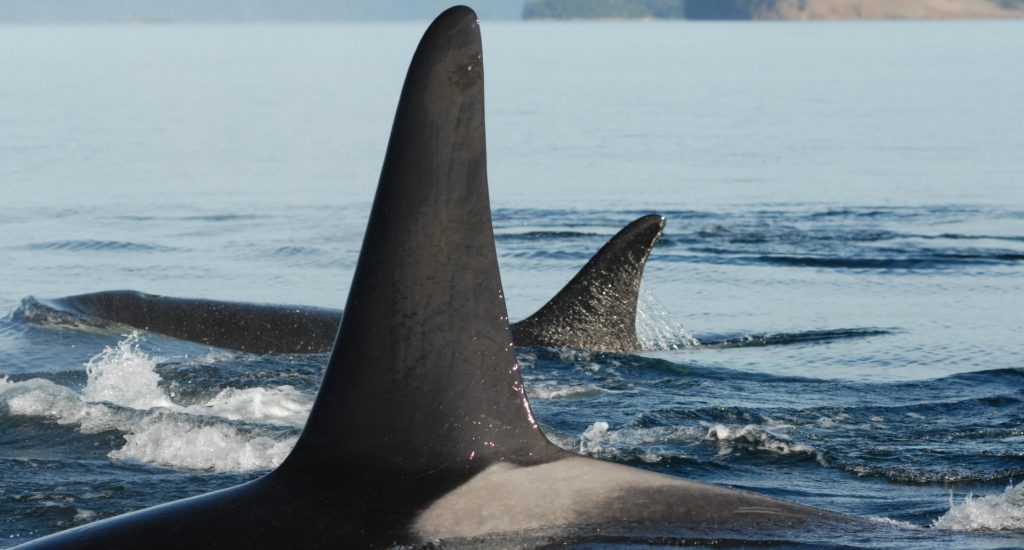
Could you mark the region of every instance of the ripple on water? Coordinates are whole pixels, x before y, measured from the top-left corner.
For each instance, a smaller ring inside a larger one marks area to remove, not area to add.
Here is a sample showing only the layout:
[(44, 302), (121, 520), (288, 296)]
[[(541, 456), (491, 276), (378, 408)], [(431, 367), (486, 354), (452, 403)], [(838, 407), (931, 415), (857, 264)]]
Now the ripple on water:
[(38, 251), (69, 251), (73, 252), (86, 251), (133, 252), (168, 252), (180, 250), (170, 246), (124, 241), (78, 240), (59, 240), (28, 244), (22, 247), (27, 250)]

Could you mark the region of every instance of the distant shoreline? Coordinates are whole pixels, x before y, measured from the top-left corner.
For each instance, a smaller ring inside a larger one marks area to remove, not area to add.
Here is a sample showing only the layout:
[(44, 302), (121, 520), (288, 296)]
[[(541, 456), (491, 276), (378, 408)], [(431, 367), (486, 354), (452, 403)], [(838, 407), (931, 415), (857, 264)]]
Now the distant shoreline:
[(523, 6), (523, 19), (556, 19), (565, 20), (588, 19), (677, 19), (700, 20), (783, 20), (806, 21), (909, 20), (963, 20), (1024, 19), (1024, 0), (528, 0)]
[[(476, 9), (480, 19), (487, 22), (526, 20), (621, 20), (764, 21), (958, 20), (1024, 19), (1024, 0), (466, 0)], [(312, 0), (299, 3), (283, 3), (278, 0), (239, 0), (229, 3), (190, 0), (170, 3), (160, 0), (31, 0), (0, 0), (0, 25), (21, 24), (124, 24), (147, 25), (180, 24), (282, 24), (428, 21), (454, 0)]]

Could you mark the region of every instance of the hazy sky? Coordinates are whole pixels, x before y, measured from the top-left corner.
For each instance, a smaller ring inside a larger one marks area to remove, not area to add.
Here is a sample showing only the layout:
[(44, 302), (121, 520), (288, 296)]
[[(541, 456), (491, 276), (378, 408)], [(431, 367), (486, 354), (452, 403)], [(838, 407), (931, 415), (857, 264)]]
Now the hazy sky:
[[(459, 0), (160, 0), (0, 0), (0, 22), (90, 22), (163, 20), (182, 21), (355, 20), (420, 19), (429, 20)], [(483, 19), (512, 19), (521, 17), (524, 0), (476, 0), (470, 3)]]

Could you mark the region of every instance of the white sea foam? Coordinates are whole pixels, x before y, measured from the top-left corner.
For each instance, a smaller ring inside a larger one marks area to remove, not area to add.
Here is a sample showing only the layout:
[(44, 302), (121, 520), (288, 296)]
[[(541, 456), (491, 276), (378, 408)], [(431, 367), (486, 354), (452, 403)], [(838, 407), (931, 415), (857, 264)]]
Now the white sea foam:
[(160, 407), (169, 408), (177, 407), (158, 385), (161, 379), (158, 373), (154, 370), (160, 358), (150, 357), (139, 349), (140, 333), (135, 330), (113, 348), (107, 347), (99, 354), (90, 359), (86, 365), (88, 380), (81, 397), (88, 402), (106, 402), (135, 409), (144, 410)]
[(599, 421), (594, 423), (579, 436), (577, 449), (580, 453), (590, 456), (611, 459), (633, 456), (647, 462), (659, 462), (666, 454), (658, 445), (675, 442), (691, 442), (699, 439), (701, 431), (688, 427), (667, 427), (625, 429), (612, 431), (607, 422)]
[(126, 429), (128, 423), (119, 418), (110, 408), (102, 404), (93, 404), (85, 402), (80, 396), (70, 389), (44, 379), (32, 379), (21, 382), (11, 382), (5, 377), (0, 380), (0, 407), (12, 415), (40, 417), (47, 418), (63, 425), (77, 424), (82, 433), (96, 433), (109, 430)]
[(281, 463), (295, 443), (295, 437), (278, 441), (265, 436), (256, 436), (242, 433), (230, 426), (223, 424), (202, 425), (198, 426), (180, 417), (169, 417), (160, 414), (147, 417), (125, 436), (126, 446), (111, 452), (109, 456), (114, 459), (139, 462), (174, 468), (214, 471), (247, 471), (272, 468)]
[(717, 442), (719, 448), (718, 456), (726, 456), (732, 453), (738, 448), (743, 448), (782, 455), (796, 454), (813, 456), (824, 465), (824, 458), (818, 450), (808, 445), (794, 442), (789, 437), (777, 432), (788, 427), (784, 425), (763, 426), (747, 425), (740, 427), (733, 427), (717, 424), (709, 427), (705, 436), (705, 440)]
[(907, 521), (897, 520), (882, 516), (870, 516), (866, 519), (880, 524), (895, 527), (902, 529), (915, 530), (923, 530), (924, 528), (916, 524)]
[(188, 406), (183, 410), (187, 413), (221, 417), (232, 420), (246, 420), (281, 425), (300, 427), (304, 425), (309, 413), (311, 405), (309, 398), (290, 385), (271, 388), (250, 388), (246, 389), (226, 388), (206, 403)]
[(95, 520), (97, 515), (94, 511), (85, 509), (77, 509), (75, 515), (73, 519), (76, 522), (84, 523)]
[(560, 432), (550, 427), (544, 431), (545, 437), (553, 444), (563, 449), (571, 451), (575, 451), (579, 447), (578, 438), (576, 436)]
[(968, 494), (959, 504), (950, 497), (950, 510), (932, 523), (934, 528), (955, 531), (978, 531), (1019, 530), (1024, 529), (1024, 483), (1016, 485), (1009, 485), (1003, 493), (977, 497)]
[(530, 399), (551, 399), (580, 398), (604, 392), (605, 390), (598, 386), (590, 384), (573, 384), (567, 385), (559, 384), (555, 382), (546, 381), (538, 384), (533, 384), (527, 389)]
[(839, 423), (832, 418), (828, 417), (819, 417), (816, 422), (819, 427), (825, 429), (833, 429), (838, 427)]
[(114, 430), (124, 432), (125, 446), (108, 453), (111, 458), (176, 468), (215, 471), (242, 471), (272, 468), (283, 460), (295, 442), (295, 437), (272, 436), (258, 429), (238, 429), (230, 421), (243, 421), (255, 424), (301, 427), (309, 413), (312, 398), (287, 385), (271, 388), (224, 389), (209, 401), (183, 406), (176, 403), (160, 386), (160, 377), (155, 368), (159, 360), (149, 356), (139, 348), (140, 336), (133, 333), (113, 347), (108, 347), (86, 364), (88, 381), (81, 393), (48, 380), (39, 378), (16, 382), (0, 377), (0, 409), (12, 415), (46, 418), (62, 425), (76, 425), (82, 434)]

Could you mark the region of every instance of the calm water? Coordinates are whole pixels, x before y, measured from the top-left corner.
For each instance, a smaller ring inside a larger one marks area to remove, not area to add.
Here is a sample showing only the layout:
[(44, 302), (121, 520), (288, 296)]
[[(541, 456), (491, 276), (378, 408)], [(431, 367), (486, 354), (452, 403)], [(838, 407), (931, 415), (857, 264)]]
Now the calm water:
[[(836, 539), (847, 546), (983, 548), (1024, 547), (1024, 312), (1024, 90), (1023, 23), (707, 24), (667, 23), (485, 23), (489, 165), (497, 242), (511, 316), (521, 319), (545, 302), (616, 229), (645, 212), (665, 213), (669, 225), (646, 270), (640, 334), (649, 351), (634, 356), (522, 348), (527, 386), (542, 425), (556, 443), (593, 456), (877, 519), (881, 535)], [(405, 68), (426, 23), (390, 25), (0, 27), (0, 311), (0, 391), (0, 546), (258, 476), (284, 458), (305, 420), (326, 356), (247, 356), (166, 339), (59, 323), (29, 299), (122, 288), (174, 295), (343, 307)]]

